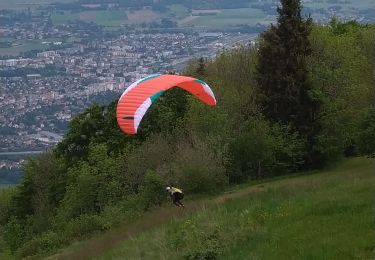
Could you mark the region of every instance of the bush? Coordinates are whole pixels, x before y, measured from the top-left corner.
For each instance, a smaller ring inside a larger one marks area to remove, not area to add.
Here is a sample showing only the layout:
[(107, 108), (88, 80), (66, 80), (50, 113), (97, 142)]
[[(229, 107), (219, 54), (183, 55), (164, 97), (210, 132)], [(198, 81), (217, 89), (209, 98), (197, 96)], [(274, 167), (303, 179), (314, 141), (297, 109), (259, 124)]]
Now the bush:
[(79, 217), (79, 218), (72, 220), (69, 222), (67, 224), (64, 231), (64, 237), (69, 240), (76, 240), (80, 239), (97, 232), (105, 230), (106, 225), (102, 218), (98, 215), (94, 215), (84, 214)]
[(271, 125), (267, 121), (257, 120), (252, 120), (251, 124), (240, 132), (232, 141), (229, 145), (230, 162), (229, 169), (231, 182), (240, 182), (246, 180), (255, 179), (279, 175), (298, 170), (303, 165), (303, 154), (304, 144), (297, 134), (291, 131), (289, 127), (284, 126), (277, 124)]
[(14, 194), (16, 190), (13, 188), (0, 188), (0, 225), (4, 225), (8, 219), (10, 215), (11, 207), (11, 199)]
[(16, 218), (12, 217), (5, 226), (4, 229), (4, 239), (7, 243), (12, 253), (14, 254), (19, 247), (23, 244), (26, 239), (26, 236), (24, 228), (21, 221)]
[(272, 168), (272, 175), (279, 175), (297, 171), (301, 169), (304, 163), (305, 145), (304, 140), (300, 138), (297, 132), (293, 132), (288, 126), (278, 124), (275, 124), (271, 127), (270, 131), (272, 142), (272, 149), (275, 159), (275, 164)]
[(184, 259), (189, 260), (214, 260), (218, 259), (223, 247), (219, 232), (220, 231), (216, 228), (205, 233), (201, 232), (200, 234), (195, 233), (194, 235), (198, 241), (202, 242), (198, 244), (189, 249), (187, 254), (185, 254)]
[(52, 251), (60, 247), (62, 242), (62, 238), (59, 234), (52, 232), (47, 232), (28, 241), (24, 244), (17, 250), (16, 257), (19, 258), (23, 258), (28, 256), (39, 255), (47, 253)]
[(229, 145), (230, 159), (231, 168), (230, 169), (230, 182), (241, 182), (241, 181), (259, 178), (270, 172), (270, 168), (275, 162), (273, 155), (271, 139), (267, 132), (260, 129), (251, 128), (237, 136)]
[(167, 166), (173, 157), (173, 147), (171, 146), (172, 138), (161, 134), (159, 135), (152, 135), (136, 149), (132, 150), (126, 157), (123, 162), (121, 166), (122, 172), (124, 179), (123, 185), (127, 195), (140, 193), (144, 185), (146, 173), (151, 169), (152, 169), (159, 173), (160, 173), (159, 169)]
[(124, 200), (113, 205), (108, 206), (101, 212), (100, 216), (102, 220), (103, 229), (107, 230), (115, 226), (125, 222), (128, 222), (139, 216), (144, 210), (144, 202), (143, 198), (139, 198), (142, 196), (134, 196)]
[(360, 125), (360, 129), (358, 131), (358, 135), (357, 142), (359, 151), (363, 154), (367, 155), (371, 157), (375, 157), (375, 108), (371, 108), (373, 109), (370, 109), (365, 117), (362, 121)]
[(140, 195), (141, 194), (133, 194), (128, 196), (117, 204), (121, 209), (121, 212), (126, 215), (128, 216), (132, 216), (135, 214), (137, 214), (143, 211), (144, 207), (143, 203), (142, 205), (143, 199)]
[(191, 140), (191, 144), (186, 141), (188, 140), (181, 140), (177, 147), (176, 157), (172, 166), (170, 177), (170, 182), (184, 188), (182, 190), (197, 193), (212, 192), (216, 192), (222, 189), (228, 182), (225, 169), (223, 163), (209, 146), (199, 139), (195, 140)]
[(161, 177), (153, 171), (148, 171), (146, 174), (145, 178), (143, 192), (143, 196), (146, 210), (147, 209), (151, 207), (151, 206), (156, 205), (160, 206), (165, 199), (166, 198), (165, 189), (165, 183)]
[(181, 185), (185, 190), (193, 193), (212, 192), (217, 190), (221, 187), (216, 186), (219, 184), (221, 186), (220, 180), (215, 179), (210, 172), (210, 170), (205, 167), (202, 167), (202, 165), (194, 165), (190, 166), (188, 165), (180, 169), (181, 173), (181, 180), (180, 178)]

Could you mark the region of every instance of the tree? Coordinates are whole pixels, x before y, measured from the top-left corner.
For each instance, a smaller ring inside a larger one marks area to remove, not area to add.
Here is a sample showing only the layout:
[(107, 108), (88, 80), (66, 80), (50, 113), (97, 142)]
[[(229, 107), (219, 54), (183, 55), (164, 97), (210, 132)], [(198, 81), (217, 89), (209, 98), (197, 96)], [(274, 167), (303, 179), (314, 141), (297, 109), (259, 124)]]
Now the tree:
[(143, 192), (143, 196), (146, 210), (147, 208), (148, 210), (151, 206), (156, 205), (160, 206), (165, 199), (166, 198), (165, 189), (165, 183), (161, 176), (159, 176), (156, 172), (148, 170), (145, 176)]
[(202, 57), (198, 59), (198, 68), (196, 70), (197, 75), (201, 77), (207, 76), (206, 75), (205, 61), (203, 57)]
[(314, 102), (308, 93), (311, 87), (308, 81), (308, 75), (306, 67), (306, 59), (311, 53), (310, 43), (308, 37), (311, 30), (311, 19), (304, 20), (301, 16), (301, 10), (300, 1), (296, 0), (281, 0), (282, 6), (278, 8), (279, 17), (278, 18), (277, 26), (273, 26), (260, 37), (262, 39), (259, 51), (259, 60), (257, 68), (257, 81), (263, 96), (264, 112), (267, 117), (275, 121), (280, 121), (284, 123), (290, 123), (295, 126), (298, 130), (305, 132), (304, 128), (308, 125), (308, 121), (312, 121), (311, 111)]
[[(320, 129), (315, 138), (315, 156), (319, 156), (319, 160), (322, 166), (337, 159), (344, 154), (348, 156), (362, 151), (362, 144), (355, 142), (361, 140), (356, 137), (362, 132), (360, 124), (368, 110), (375, 102), (374, 73), (374, 53), (375, 27), (357, 24), (356, 22), (340, 22), (333, 18), (328, 26), (314, 26), (309, 38), (312, 48), (312, 53), (308, 63), (309, 77), (314, 89), (314, 93), (319, 96), (320, 103), (318, 124)], [(372, 140), (367, 138), (367, 143)]]
[(180, 126), (181, 126), (188, 108), (188, 92), (182, 89), (175, 87), (165, 92), (149, 109), (145, 115), (140, 125), (139, 131), (137, 135), (139, 138), (143, 140), (150, 135), (162, 132), (172, 132)]
[[(53, 209), (59, 205), (65, 193), (66, 181), (65, 167), (63, 163), (51, 153), (45, 153), (34, 159), (29, 159), (23, 170), (23, 176), (22, 181), (18, 187), (15, 194), (12, 199), (12, 203), (14, 212), (14, 215), (21, 219), (25, 218), (29, 215), (35, 214), (48, 218), (53, 213)], [(45, 222), (43, 226), (47, 226)]]
[(68, 165), (71, 166), (79, 161), (87, 159), (90, 143), (106, 143), (110, 152), (117, 153), (127, 146), (137, 142), (137, 137), (126, 135), (123, 134), (119, 128), (116, 121), (116, 101), (106, 106), (101, 106), (97, 104), (94, 104), (72, 120), (69, 126), (69, 130), (62, 142), (58, 144), (55, 152), (59, 157), (64, 158)]
[(279, 14), (276, 26), (272, 25), (270, 29), (261, 35), (261, 41), (259, 51), (259, 59), (257, 67), (256, 77), (260, 90), (264, 113), (267, 118), (273, 121), (291, 125), (296, 130), (306, 139), (307, 147), (307, 162), (312, 164), (314, 160), (310, 152), (314, 144), (315, 127), (314, 123), (316, 120), (319, 108), (319, 101), (312, 96), (312, 86), (309, 81), (306, 62), (311, 52), (311, 46), (308, 38), (311, 31), (312, 23), (311, 18), (305, 19), (301, 17), (301, 5), (299, 0), (281, 0), (281, 6), (277, 10)]
[(365, 117), (362, 121), (360, 125), (358, 139), (358, 144), (360, 152), (369, 156), (370, 157), (375, 157), (375, 108), (371, 108), (373, 109), (370, 109)]

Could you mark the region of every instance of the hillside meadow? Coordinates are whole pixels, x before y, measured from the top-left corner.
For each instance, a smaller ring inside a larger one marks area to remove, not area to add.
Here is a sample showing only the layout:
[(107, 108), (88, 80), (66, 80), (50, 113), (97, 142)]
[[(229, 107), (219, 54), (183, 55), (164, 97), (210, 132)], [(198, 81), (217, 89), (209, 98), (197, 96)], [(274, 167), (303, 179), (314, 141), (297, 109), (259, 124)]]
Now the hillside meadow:
[(187, 200), (185, 211), (177, 208), (163, 207), (147, 213), (129, 227), (124, 227), (69, 248), (50, 259), (83, 259), (94, 257), (94, 259), (278, 259), (370, 259), (374, 257), (375, 241), (374, 235), (375, 195), (375, 160), (365, 158), (353, 158), (344, 160), (327, 170), (318, 172), (309, 172), (299, 176), (291, 176), (277, 180), (272, 180), (261, 183), (243, 185), (217, 196), (202, 200)]

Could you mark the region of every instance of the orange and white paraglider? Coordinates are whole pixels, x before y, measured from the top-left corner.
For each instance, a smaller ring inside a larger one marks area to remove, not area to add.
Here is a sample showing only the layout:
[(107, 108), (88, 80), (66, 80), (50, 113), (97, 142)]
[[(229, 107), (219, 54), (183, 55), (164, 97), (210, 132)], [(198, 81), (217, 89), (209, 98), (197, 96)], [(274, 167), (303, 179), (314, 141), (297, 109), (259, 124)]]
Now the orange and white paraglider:
[(141, 121), (151, 104), (167, 90), (174, 87), (179, 87), (189, 92), (206, 104), (212, 106), (216, 106), (216, 100), (213, 92), (209, 86), (204, 82), (198, 79), (191, 77), (176, 75), (169, 75), (155, 74), (139, 80), (130, 85), (121, 96), (117, 104), (116, 115), (118, 124), (122, 131), (128, 134), (136, 134)]

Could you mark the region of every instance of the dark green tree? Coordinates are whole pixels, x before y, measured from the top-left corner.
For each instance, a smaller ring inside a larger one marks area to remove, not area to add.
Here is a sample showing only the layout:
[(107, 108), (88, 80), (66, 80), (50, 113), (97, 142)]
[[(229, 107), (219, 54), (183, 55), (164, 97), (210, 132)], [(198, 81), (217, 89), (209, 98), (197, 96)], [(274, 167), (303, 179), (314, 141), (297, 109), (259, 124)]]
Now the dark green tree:
[(267, 117), (275, 121), (280, 121), (283, 123), (290, 123), (303, 133), (309, 130), (305, 129), (311, 123), (314, 110), (314, 102), (309, 93), (311, 89), (308, 79), (308, 72), (306, 66), (306, 59), (311, 53), (311, 47), (308, 37), (311, 30), (311, 19), (304, 20), (301, 16), (301, 6), (299, 0), (282, 0), (281, 5), (278, 9), (279, 16), (276, 26), (272, 25), (270, 29), (265, 32), (261, 35), (261, 42), (259, 52), (259, 59), (257, 69), (257, 80), (260, 90), (263, 95), (264, 112)]
[(14, 196), (13, 195), (12, 202), (14, 215), (21, 219), (25, 218), (29, 215), (37, 214), (46, 218), (50, 216), (53, 212), (53, 209), (59, 205), (65, 193), (66, 181), (66, 170), (63, 163), (51, 153), (45, 153), (34, 159), (29, 159), (23, 170), (23, 175), (22, 182), (18, 186)]
[(150, 135), (162, 132), (172, 132), (176, 129), (183, 125), (183, 121), (188, 107), (188, 92), (184, 90), (177, 87), (175, 87), (162, 94), (158, 99), (149, 109), (142, 120), (138, 132), (138, 137), (143, 140), (150, 136)]
[(260, 91), (265, 116), (272, 121), (289, 124), (296, 130), (306, 139), (307, 149), (307, 163), (311, 164), (314, 160), (312, 153), (316, 128), (314, 124), (318, 116), (319, 104), (318, 100), (312, 95), (312, 86), (308, 79), (307, 59), (311, 53), (311, 46), (308, 38), (312, 28), (312, 22), (311, 18), (305, 19), (301, 16), (301, 5), (299, 0), (281, 0), (281, 6), (277, 10), (279, 14), (276, 26), (272, 25), (270, 29), (265, 32), (261, 35), (261, 41), (259, 51), (259, 57), (256, 76)]
[(367, 156), (375, 158), (375, 108), (371, 108), (367, 113), (367, 114), (360, 124), (358, 131), (358, 140), (357, 140), (359, 151), (363, 154), (367, 155)]
[(111, 103), (107, 106), (101, 106), (97, 104), (94, 104), (72, 120), (69, 126), (69, 130), (62, 142), (59, 143), (55, 151), (58, 156), (64, 158), (68, 166), (77, 163), (78, 161), (87, 159), (89, 144), (92, 143), (106, 143), (110, 152), (117, 153), (127, 146), (137, 142), (137, 137), (126, 135), (121, 131), (117, 124), (116, 117), (116, 102)]
[(206, 70), (205, 66), (206, 68), (205, 59), (202, 57), (198, 59), (198, 68), (196, 70), (197, 75), (201, 77), (207, 76), (206, 75)]

